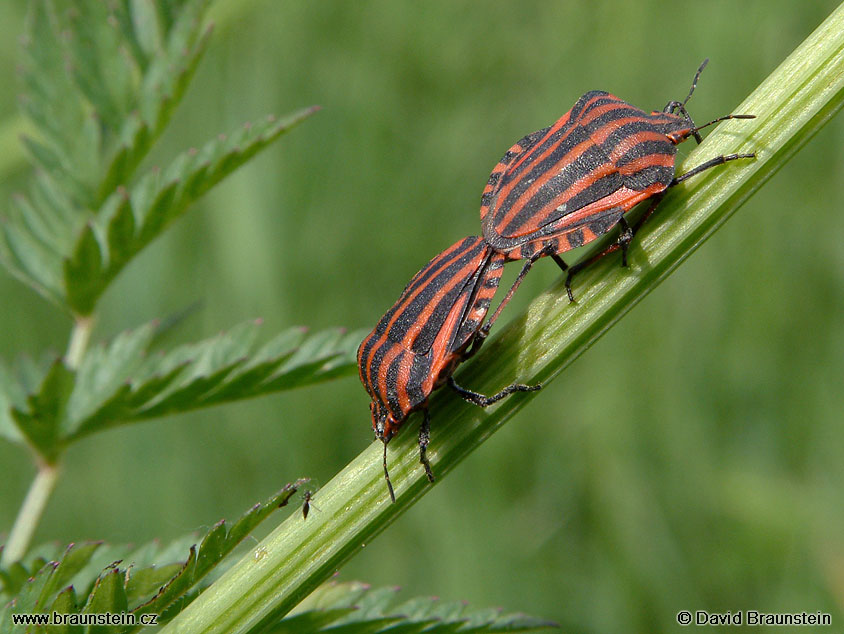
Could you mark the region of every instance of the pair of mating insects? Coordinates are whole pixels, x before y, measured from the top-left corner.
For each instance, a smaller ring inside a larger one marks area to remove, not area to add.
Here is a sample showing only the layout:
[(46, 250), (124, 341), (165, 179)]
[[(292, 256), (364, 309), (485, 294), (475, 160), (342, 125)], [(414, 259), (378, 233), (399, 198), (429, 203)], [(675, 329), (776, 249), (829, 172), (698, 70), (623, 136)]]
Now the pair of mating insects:
[[(392, 501), (395, 497), (387, 468), (386, 445), (412, 412), (422, 409), (424, 416), (419, 432), (420, 461), (430, 481), (434, 479), (426, 454), (430, 433), (428, 396), (445, 383), (467, 401), (485, 407), (515, 392), (537, 391), (541, 386), (514, 383), (489, 397), (458, 386), (452, 375), (458, 365), (476, 352), (535, 260), (549, 255), (566, 274), (566, 288), (570, 301), (574, 301), (571, 285), (574, 274), (604, 256), (621, 249), (624, 267), (628, 248), (636, 232), (652, 213), (668, 189), (705, 170), (733, 160), (755, 158), (755, 154), (721, 155), (675, 177), (676, 146), (690, 137), (701, 143), (700, 129), (726, 119), (750, 119), (754, 115), (728, 115), (696, 127), (685, 107), (708, 60), (699, 67), (685, 101), (670, 101), (662, 112), (645, 112), (602, 90), (585, 93), (555, 124), (528, 135), (511, 147), (493, 170), (482, 195), (481, 214), (483, 237), (467, 237), (439, 254), (414, 276), (399, 298), (360, 345), (357, 355), (361, 381), (372, 399), (370, 407), (375, 434), (384, 444), (384, 474)], [(569, 268), (559, 255), (594, 240), (619, 225), (619, 238), (594, 256)], [(483, 323), (500, 280), (505, 262), (525, 259), (523, 269), (490, 319)], [(632, 228), (623, 215), (647, 199), (652, 203)]]

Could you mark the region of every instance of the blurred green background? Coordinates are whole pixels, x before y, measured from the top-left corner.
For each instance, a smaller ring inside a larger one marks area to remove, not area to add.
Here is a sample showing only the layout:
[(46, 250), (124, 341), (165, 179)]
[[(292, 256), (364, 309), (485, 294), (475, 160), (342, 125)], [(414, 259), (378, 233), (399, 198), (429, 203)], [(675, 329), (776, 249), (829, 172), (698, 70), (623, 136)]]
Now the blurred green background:
[[(839, 116), (679, 270), (485, 445), (342, 570), (339, 578), (403, 586), (403, 596), (434, 595), (541, 615), (577, 632), (672, 632), (679, 609), (831, 612), (836, 628), (844, 623), (844, 205), (844, 120)], [(200, 202), (176, 227), (139, 256), (103, 299), (96, 339), (202, 303), (172, 338), (195, 341), (253, 317), (264, 317), (267, 335), (288, 326), (370, 328), (426, 260), (462, 236), (479, 233), (479, 196), (490, 170), (514, 140), (555, 120), (586, 90), (604, 88), (647, 110), (684, 96), (702, 58), (712, 58), (689, 108), (700, 123), (729, 112), (838, 5), (833, 1), (614, 2), (278, 2), (274, 0), (219, 0), (211, 12), (217, 28), (193, 85), (149, 164), (166, 164), (175, 153), (253, 118), (320, 103), (322, 110)], [(35, 540), (165, 541), (236, 515), (300, 475), (326, 481), (372, 440), (366, 395), (354, 376), (313, 388), (115, 430), (80, 442), (67, 453), (64, 473)], [(6, 358), (65, 348), (71, 322), (4, 272), (0, 274), (0, 355)], [(21, 124), (12, 87), (25, 3), (1, 3), (0, 72), (8, 89), (0, 92), (0, 201), (24, 186), (29, 171), (16, 138)], [(28, 455), (0, 440), (0, 531), (8, 531), (34, 472)], [(559, 275), (551, 262), (538, 264), (503, 317), (507, 320)]]

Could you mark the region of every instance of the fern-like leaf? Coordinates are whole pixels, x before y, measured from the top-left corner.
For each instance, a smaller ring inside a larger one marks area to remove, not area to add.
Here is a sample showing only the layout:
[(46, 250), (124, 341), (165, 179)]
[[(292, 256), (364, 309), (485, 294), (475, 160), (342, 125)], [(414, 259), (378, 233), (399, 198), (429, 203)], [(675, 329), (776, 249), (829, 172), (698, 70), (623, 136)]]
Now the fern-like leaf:
[(31, 446), (48, 462), (53, 462), (57, 455), (60, 445), (60, 425), (65, 416), (67, 404), (72, 391), (75, 377), (73, 371), (68, 368), (61, 359), (57, 359), (50, 367), (37, 393), (27, 396), (27, 409), (12, 408), (11, 413), (16, 424)]
[(182, 597), (203, 578), (275, 509), (286, 505), (299, 488), (308, 483), (310, 479), (299, 479), (295, 483), (289, 484), (263, 504), (257, 504), (229, 528), (222, 519), (206, 534), (198, 547), (191, 547), (189, 558), (175, 575), (149, 600), (132, 610), (137, 614), (162, 613), (177, 600)]
[[(137, 107), (128, 113), (119, 135), (116, 146), (110, 155), (104, 178), (99, 186), (98, 199), (101, 203), (120, 185), (129, 182), (136, 168), (165, 128), (182, 97), (206, 49), (211, 32), (211, 28), (201, 29), (202, 18), (209, 0), (186, 2), (179, 9), (177, 22), (169, 22), (167, 14), (150, 15), (150, 7), (135, 6), (131, 18), (119, 11), (121, 24), (127, 41), (135, 52), (145, 73), (139, 89)], [(148, 43), (145, 48), (140, 45), (142, 41)], [(128, 24), (137, 25), (134, 31)], [(146, 12), (145, 19), (138, 17)]]
[(307, 109), (282, 120), (270, 119), (214, 140), (199, 151), (187, 151), (168, 168), (136, 179), (135, 170), (164, 130), (189, 83), (206, 48), (211, 29), (202, 25), (210, 0), (169, 0), (165, 2), (103, 2), (99, 0), (32, 0), (23, 45), (22, 82), (26, 90), (20, 106), (35, 126), (36, 134), (22, 140), (38, 170), (29, 194), (14, 199), (0, 225), (0, 260), (12, 274), (51, 301), (81, 316), (89, 315), (106, 287), (133, 257), (187, 209), (188, 205), (311, 112)]
[(118, 184), (127, 182), (135, 168), (164, 129), (204, 51), (208, 33), (202, 23), (209, 0), (181, 0), (150, 8), (141, 3), (106, 3), (95, 0), (34, 0), (31, 4), (23, 51), (22, 80), (26, 90), (21, 106), (39, 131), (40, 140), (29, 139), (26, 143), (35, 162), (72, 192), (78, 209), (97, 209)]
[[(62, 269), (62, 249), (57, 238), (40, 234), (37, 229), (39, 225), (55, 227), (59, 225), (58, 215), (32, 205), (29, 200), (22, 196), (17, 196), (8, 207), (6, 216), (0, 219), (0, 260), (13, 276), (31, 287), (45, 298), (63, 306)], [(42, 174), (39, 180), (46, 180)]]
[(30, 194), (13, 202), (0, 228), (0, 259), (13, 275), (56, 304), (65, 305), (62, 260), (76, 254), (72, 247), (81, 229), (120, 182), (126, 182), (164, 128), (204, 50), (202, 19), (208, 0), (174, 0), (152, 10), (143, 3), (105, 3), (98, 0), (32, 0), (22, 47), (21, 80), (25, 90), (19, 105), (35, 127), (36, 137), (22, 140), (38, 170)]
[(273, 634), (316, 634), (320, 632), (340, 632), (351, 634), (378, 633), (454, 632), (480, 634), (507, 632), (523, 632), (556, 627), (556, 623), (522, 614), (502, 614), (500, 609), (478, 609), (470, 607), (466, 602), (443, 602), (431, 597), (420, 597), (396, 605), (398, 588), (386, 588), (372, 589), (358, 582), (341, 583), (331, 582), (320, 587), (285, 618), (264, 630)]
[[(195, 534), (178, 540), (165, 549), (155, 542), (139, 548), (124, 546), (106, 546), (100, 542), (69, 546), (61, 553), (54, 545), (43, 548), (41, 554), (31, 557), (28, 563), (18, 562), (7, 569), (0, 568), (0, 612), (6, 620), (0, 624), (0, 632), (6, 626), (11, 627), (11, 614), (56, 612), (75, 615), (133, 612), (137, 616), (144, 614), (161, 614), (180, 599), (189, 603), (191, 590), (209, 582), (207, 576), (233, 549), (276, 509), (286, 505), (300, 487), (308, 483), (309, 479), (301, 479), (286, 486), (264, 503), (256, 504), (230, 527), (223, 520), (214, 525), (198, 543)], [(110, 630), (116, 632), (132, 632), (140, 628), (132, 626), (120, 626)], [(184, 556), (186, 548), (189, 556), (185, 561), (173, 561)]]
[[(355, 372), (355, 350), (363, 333), (331, 329), (310, 335), (302, 328), (287, 329), (263, 345), (257, 344), (260, 321), (245, 322), (225, 333), (196, 343), (179, 346), (166, 353), (148, 354), (157, 331), (155, 323), (119, 335), (109, 345), (90, 348), (78, 370), (70, 370), (61, 359), (56, 360), (34, 380), (32, 376), (23, 382), (0, 363), (0, 432), (14, 442), (23, 439), (50, 462), (65, 445), (88, 434), (119, 425), (317, 383)], [(39, 372), (31, 363), (17, 373), (35, 375)], [(38, 385), (36, 389), (27, 388), (26, 383)]]
[(85, 315), (91, 312), (97, 299), (111, 281), (123, 268), (129, 260), (186, 211), (190, 204), (257, 153), (316, 110), (310, 107), (280, 120), (271, 117), (258, 124), (244, 126), (232, 135), (222, 135), (206, 144), (202, 149), (185, 152), (163, 171), (154, 170), (147, 174), (130, 191), (120, 187), (105, 203), (94, 219), (84, 227), (63, 266), (63, 284), (67, 302), (75, 313)]

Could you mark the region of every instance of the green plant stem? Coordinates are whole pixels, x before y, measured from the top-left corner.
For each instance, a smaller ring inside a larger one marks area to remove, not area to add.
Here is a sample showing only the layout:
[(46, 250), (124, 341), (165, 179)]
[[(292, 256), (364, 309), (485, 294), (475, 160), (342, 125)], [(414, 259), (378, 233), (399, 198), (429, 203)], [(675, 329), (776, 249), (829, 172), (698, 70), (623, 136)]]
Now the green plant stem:
[(25, 554), (48, 501), (57, 481), (60, 468), (58, 464), (52, 464), (42, 463), (32, 483), (10, 533), (2, 553), (0, 563), (4, 568), (12, 563), (21, 559)]
[[(735, 112), (756, 114), (752, 121), (731, 121), (721, 124), (678, 170), (683, 172), (714, 156), (736, 152), (756, 152), (757, 160), (738, 161), (703, 173), (673, 189), (637, 237), (630, 254), (630, 269), (622, 269), (616, 257), (606, 258), (575, 278), (576, 305), (569, 303), (561, 281), (536, 299), (524, 314), (513, 321), (460, 372), (459, 382), (489, 393), (512, 381), (547, 383), (595, 341), (685, 259), (839, 110), (844, 102), (844, 5), (840, 6)], [(418, 416), (388, 445), (391, 475), (398, 498), (394, 505), (389, 500), (381, 471), (381, 444), (375, 442), (316, 494), (320, 510), (305, 520), (296, 512), (255, 548), (262, 556), (245, 556), (166, 627), (165, 632), (246, 632), (271, 622), (291, 609), (431, 488), (418, 461), (416, 438)], [(444, 389), (430, 400), (433, 425), (429, 459), (440, 480), (536, 394), (517, 394), (486, 410), (467, 404)]]
[(76, 318), (65, 356), (65, 363), (71, 369), (75, 370), (79, 368), (86, 351), (94, 324), (94, 316), (81, 316)]
[[(0, 563), (7, 565), (22, 558), (26, 552), (58, 479), (60, 468), (59, 462), (48, 463), (40, 460), (38, 471), (23, 502), (3, 551)], [(94, 317), (77, 317), (73, 328), (64, 361), (70, 369), (78, 369), (87, 348), (94, 322)]]

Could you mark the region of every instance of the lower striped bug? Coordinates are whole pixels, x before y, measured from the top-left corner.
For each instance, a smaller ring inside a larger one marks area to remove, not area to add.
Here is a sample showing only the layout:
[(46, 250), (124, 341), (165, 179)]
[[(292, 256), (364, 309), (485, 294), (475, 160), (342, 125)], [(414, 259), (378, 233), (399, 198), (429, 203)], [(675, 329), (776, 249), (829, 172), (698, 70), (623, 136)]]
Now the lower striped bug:
[(396, 501), (387, 466), (386, 445), (412, 412), (421, 410), (424, 416), (419, 432), (420, 461), (430, 482), (435, 478), (425, 453), (430, 437), (430, 418), (428, 410), (428, 396), (445, 383), (467, 401), (485, 407), (513, 393), (537, 390), (541, 386), (513, 383), (490, 397), (459, 386), (451, 377), (457, 366), (476, 352), (523, 276), (518, 279), (487, 323), (483, 322), (500, 281), (505, 257), (494, 253), (481, 237), (467, 237), (453, 245), (434, 258), (412, 278), (397, 301), (360, 345), (357, 354), (360, 378), (372, 400), (370, 406), (374, 433), (384, 444), (384, 473), (391, 499)]
[[(680, 175), (675, 176), (676, 146), (691, 137), (701, 143), (700, 129), (727, 119), (751, 119), (753, 115), (727, 115), (700, 126), (695, 125), (686, 108), (706, 63), (706, 59), (696, 73), (685, 101), (670, 101), (661, 112), (648, 113), (606, 92), (592, 91), (585, 94), (553, 125), (526, 136), (509, 149), (493, 170), (482, 195), (481, 216), (484, 238), (490, 247), (510, 260), (526, 259), (528, 267), (541, 256), (550, 256), (566, 274), (566, 288), (570, 301), (575, 301), (570, 284), (574, 275), (592, 262), (620, 249), (622, 253), (622, 265), (627, 267), (627, 250), (635, 234), (652, 213), (668, 189), (708, 169), (734, 160), (755, 158), (754, 153), (717, 156)], [(558, 255), (588, 243), (617, 226), (622, 230), (619, 238), (611, 245), (585, 261), (569, 267)], [(651, 199), (651, 205), (631, 228), (624, 215), (640, 203)]]

